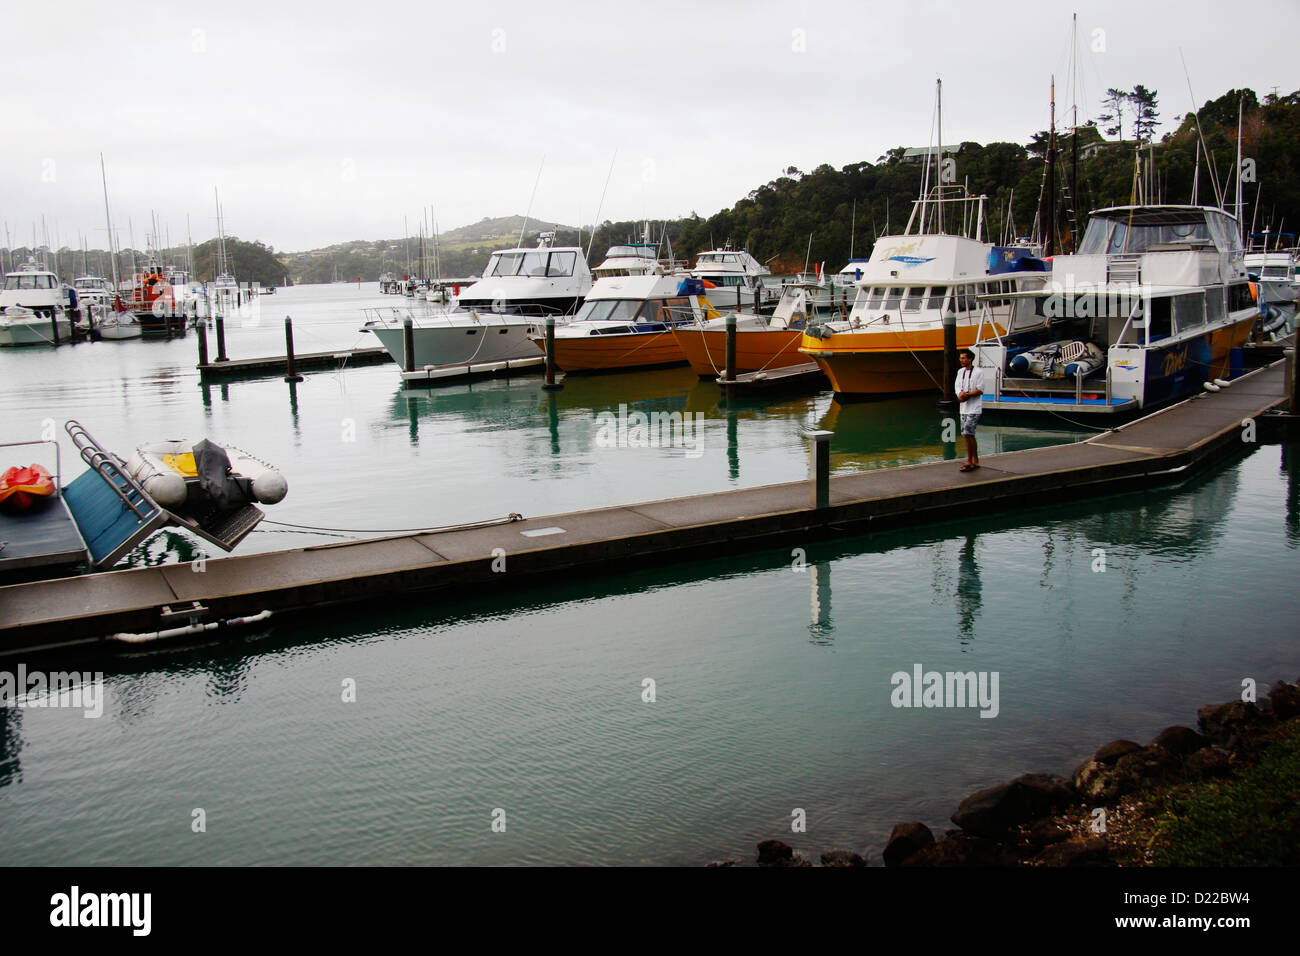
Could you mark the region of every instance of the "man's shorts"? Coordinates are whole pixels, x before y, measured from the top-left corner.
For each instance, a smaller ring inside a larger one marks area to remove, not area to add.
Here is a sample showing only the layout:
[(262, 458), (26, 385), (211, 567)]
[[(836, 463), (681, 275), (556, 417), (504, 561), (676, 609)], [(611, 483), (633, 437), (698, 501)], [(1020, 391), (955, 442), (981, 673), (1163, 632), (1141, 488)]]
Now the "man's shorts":
[(961, 414), (962, 431), (962, 435), (966, 435), (973, 436), (982, 413), (976, 413), (970, 414)]

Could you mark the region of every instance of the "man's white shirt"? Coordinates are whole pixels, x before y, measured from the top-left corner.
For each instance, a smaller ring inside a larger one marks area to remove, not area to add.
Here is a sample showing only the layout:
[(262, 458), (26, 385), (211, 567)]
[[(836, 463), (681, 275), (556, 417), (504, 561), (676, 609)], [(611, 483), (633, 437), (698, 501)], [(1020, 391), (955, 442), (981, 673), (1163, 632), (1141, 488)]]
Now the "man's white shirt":
[(960, 414), (982, 414), (982, 394), (985, 387), (985, 381), (982, 369), (973, 366), (959, 369), (956, 378), (955, 390), (957, 394), (975, 390), (979, 390), (981, 394), (961, 401)]

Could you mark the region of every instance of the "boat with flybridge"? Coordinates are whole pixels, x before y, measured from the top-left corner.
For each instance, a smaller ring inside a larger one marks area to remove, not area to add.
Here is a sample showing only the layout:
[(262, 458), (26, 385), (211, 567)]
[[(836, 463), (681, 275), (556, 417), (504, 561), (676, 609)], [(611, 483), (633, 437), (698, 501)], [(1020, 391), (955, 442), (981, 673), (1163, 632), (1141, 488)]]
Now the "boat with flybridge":
[[(1241, 350), (1260, 314), (1245, 265), (1238, 220), (1222, 208), (1185, 205), (1135, 205), (1094, 210), (1076, 253), (1055, 256), (1049, 283), (1044, 288), (1009, 294), (1012, 310), (1009, 322), (986, 309), (974, 351), (986, 378), (983, 403), (985, 410), (1107, 415), (1131, 413), (1225, 386), (1241, 366)], [(1104, 357), (1099, 363), (1086, 360), (1095, 353)]]

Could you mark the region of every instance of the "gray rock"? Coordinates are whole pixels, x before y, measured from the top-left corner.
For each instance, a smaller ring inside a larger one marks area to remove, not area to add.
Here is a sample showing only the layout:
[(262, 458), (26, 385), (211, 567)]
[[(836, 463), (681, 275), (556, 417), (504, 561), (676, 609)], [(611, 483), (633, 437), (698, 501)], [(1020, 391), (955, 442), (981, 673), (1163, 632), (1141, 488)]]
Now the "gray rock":
[(1067, 781), (1059, 777), (1043, 774), (1025, 774), (1008, 783), (982, 790), (966, 798), (951, 819), (958, 827), (969, 833), (998, 840), (1016, 827), (1052, 813), (1078, 801), (1079, 796)]
[(1188, 777), (1200, 778), (1223, 777), (1229, 775), (1232, 769), (1231, 756), (1229, 752), (1223, 748), (1216, 746), (1211, 746), (1203, 749), (1189, 756), (1184, 763), (1184, 771)]
[(1171, 726), (1162, 731), (1152, 742), (1151, 746), (1158, 746), (1179, 757), (1185, 757), (1199, 750), (1207, 744), (1205, 738), (1190, 728), (1182, 726)]
[(925, 847), (905, 860), (902, 865), (909, 868), (915, 867), (996, 866), (1004, 863), (1003, 851), (994, 841), (959, 831), (955, 831), (931, 846)]
[(758, 854), (757, 865), (764, 866), (789, 865), (793, 858), (793, 851), (791, 847), (781, 841), (768, 839), (757, 844)]
[(897, 866), (922, 849), (934, 845), (935, 839), (930, 829), (920, 822), (908, 822), (897, 824), (892, 830), (887, 844), (882, 853), (883, 861), (887, 867)]
[(832, 849), (822, 853), (820, 859), (823, 866), (830, 867), (866, 867), (866, 861), (860, 854), (842, 849)]
[(1271, 688), (1268, 698), (1274, 714), (1281, 719), (1288, 719), (1295, 716), (1300, 715), (1300, 686), (1282, 681), (1278, 681)]
[(1123, 756), (1141, 749), (1141, 745), (1131, 740), (1119, 739), (1102, 746), (1093, 756), (1091, 760), (1103, 764), (1113, 764)]
[(1068, 840), (1071, 836), (1071, 832), (1051, 819), (1043, 819), (1034, 822), (1027, 827), (1025, 835), (1028, 842), (1035, 846), (1046, 846)]
[(1036, 859), (1041, 865), (1059, 867), (1096, 866), (1108, 864), (1108, 845), (1105, 838), (1099, 837), (1083, 841), (1071, 841), (1056, 844), (1045, 849)]
[(1221, 741), (1235, 735), (1240, 735), (1242, 731), (1256, 726), (1262, 722), (1263, 716), (1255, 703), (1241, 701), (1234, 701), (1216, 705), (1206, 705), (1198, 710), (1198, 724), (1206, 736)]

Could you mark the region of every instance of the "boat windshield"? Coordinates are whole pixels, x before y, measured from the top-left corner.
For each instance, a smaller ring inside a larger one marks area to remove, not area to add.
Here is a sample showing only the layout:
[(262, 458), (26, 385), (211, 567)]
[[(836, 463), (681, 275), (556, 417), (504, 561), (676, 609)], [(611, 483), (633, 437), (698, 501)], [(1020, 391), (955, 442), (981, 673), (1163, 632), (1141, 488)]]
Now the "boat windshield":
[(636, 316), (642, 303), (638, 300), (621, 300), (601, 299), (595, 300), (587, 299), (577, 314), (574, 321), (615, 321), (628, 322)]
[(4, 290), (20, 290), (53, 289), (55, 285), (53, 276), (49, 274), (31, 273), (21, 273), (6, 276)]
[(655, 251), (652, 247), (635, 245), (617, 245), (609, 248), (606, 254), (606, 258), (630, 257), (655, 259)]
[(1138, 210), (1122, 211), (1093, 217), (1089, 222), (1078, 251), (1082, 255), (1138, 253), (1167, 250), (1192, 244), (1210, 244), (1222, 250), (1240, 249), (1236, 227), (1230, 218), (1215, 210)]
[(492, 254), (483, 277), (496, 276), (522, 276), (543, 277), (572, 276), (576, 261), (576, 253), (571, 251), (566, 252), (562, 251), (553, 252), (548, 249), (517, 250)]

